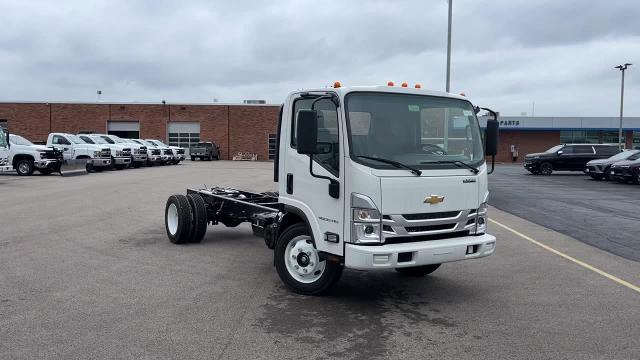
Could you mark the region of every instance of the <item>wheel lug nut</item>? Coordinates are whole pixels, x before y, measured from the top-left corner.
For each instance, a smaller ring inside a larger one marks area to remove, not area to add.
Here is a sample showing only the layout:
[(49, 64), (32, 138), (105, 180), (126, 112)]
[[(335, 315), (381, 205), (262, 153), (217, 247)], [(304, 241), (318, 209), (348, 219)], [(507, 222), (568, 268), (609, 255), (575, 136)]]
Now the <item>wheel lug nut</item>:
[(307, 269), (303, 269), (303, 272), (306, 273), (307, 273)]
[(312, 262), (311, 261), (310, 266), (314, 266), (314, 263)]
[(294, 267), (295, 269), (299, 269), (299, 266), (298, 265), (294, 265)]
[(299, 247), (298, 252), (302, 252), (302, 249), (300, 248)]

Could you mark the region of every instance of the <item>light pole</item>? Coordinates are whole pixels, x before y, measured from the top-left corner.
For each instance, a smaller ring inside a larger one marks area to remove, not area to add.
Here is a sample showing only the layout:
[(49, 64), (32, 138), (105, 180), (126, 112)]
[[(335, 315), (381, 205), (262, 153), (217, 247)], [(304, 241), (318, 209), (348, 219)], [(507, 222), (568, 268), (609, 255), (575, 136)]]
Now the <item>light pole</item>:
[(450, 77), (451, 55), (451, 43), (452, 21), (452, 0), (448, 0), (448, 26), (447, 49), (447, 54), (446, 77), (446, 92), (450, 92)]
[(621, 87), (620, 109), (619, 128), (619, 141), (618, 139), (619, 150), (622, 151), (622, 128), (623, 116), (624, 94), (624, 83), (625, 71), (628, 67), (632, 65), (631, 63), (625, 63), (625, 64), (614, 67), (620, 70), (622, 74)]

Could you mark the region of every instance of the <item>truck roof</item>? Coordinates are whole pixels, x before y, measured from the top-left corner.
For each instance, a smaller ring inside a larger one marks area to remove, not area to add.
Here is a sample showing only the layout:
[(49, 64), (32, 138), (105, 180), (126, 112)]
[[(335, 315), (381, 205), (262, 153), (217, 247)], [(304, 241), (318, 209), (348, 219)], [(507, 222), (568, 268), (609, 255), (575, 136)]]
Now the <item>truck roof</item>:
[(369, 92), (392, 93), (410, 94), (419, 95), (424, 95), (453, 98), (456, 99), (469, 100), (467, 97), (456, 94), (422, 88), (396, 86), (380, 85), (375, 86), (348, 86), (317, 88), (296, 90), (295, 94), (303, 92), (324, 92), (333, 91), (343, 96), (352, 92)]

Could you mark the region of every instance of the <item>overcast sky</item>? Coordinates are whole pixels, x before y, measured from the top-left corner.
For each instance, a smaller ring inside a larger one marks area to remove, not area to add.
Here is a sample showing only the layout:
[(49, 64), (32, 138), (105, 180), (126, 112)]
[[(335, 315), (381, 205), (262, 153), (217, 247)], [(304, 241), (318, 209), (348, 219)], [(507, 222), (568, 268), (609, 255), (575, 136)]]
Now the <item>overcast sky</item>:
[[(339, 79), (344, 85), (384, 85), (388, 80), (418, 82), (428, 89), (445, 90), (447, 17), (447, 0), (389, 1), (243, 1), (89, 0), (36, 1), (0, 0), (0, 101), (23, 100), (46, 101), (97, 101), (96, 90), (103, 90), (102, 101), (181, 102), (240, 102), (244, 99), (262, 99), (279, 104), (290, 90), (328, 85)], [(590, 0), (573, 1), (513, 0), (454, 0), (453, 21), (452, 92), (465, 92), (474, 103), (501, 111), (505, 115), (531, 114), (534, 101), (536, 116), (617, 116), (619, 111), (620, 73), (612, 67), (625, 62), (638, 63), (626, 72), (625, 115), (640, 117), (640, 1)]]

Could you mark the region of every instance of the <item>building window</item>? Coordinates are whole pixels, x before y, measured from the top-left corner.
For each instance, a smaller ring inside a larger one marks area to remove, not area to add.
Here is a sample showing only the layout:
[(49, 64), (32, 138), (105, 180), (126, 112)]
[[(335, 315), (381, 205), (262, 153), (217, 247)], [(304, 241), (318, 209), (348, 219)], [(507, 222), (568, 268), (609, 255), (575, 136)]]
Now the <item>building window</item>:
[(591, 143), (595, 144), (602, 143), (618, 143), (618, 131), (588, 130), (561, 130), (560, 133), (560, 142), (565, 144), (582, 143)]
[(632, 145), (633, 149), (640, 149), (640, 131), (636, 130), (634, 130), (633, 133), (632, 141)]
[(268, 159), (270, 160), (274, 160), (276, 155), (277, 147), (276, 138), (276, 134), (269, 134), (268, 137)]
[(187, 156), (190, 151), (190, 148), (200, 142), (200, 123), (196, 122), (170, 122), (168, 126), (168, 144), (171, 146), (178, 146), (186, 149)]

